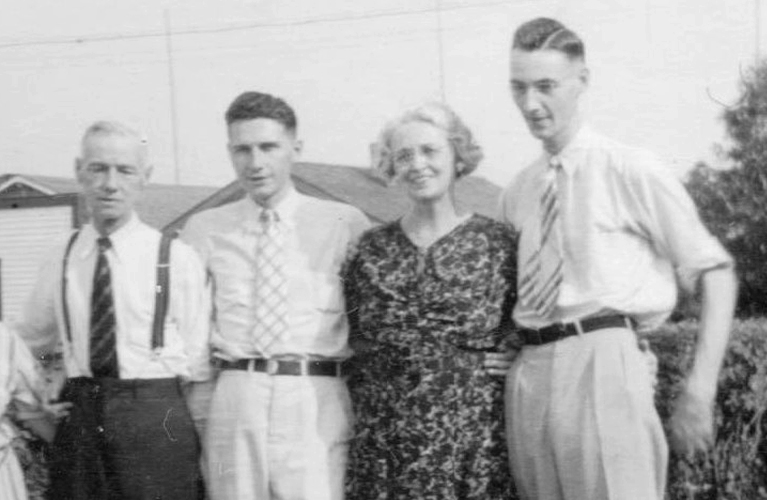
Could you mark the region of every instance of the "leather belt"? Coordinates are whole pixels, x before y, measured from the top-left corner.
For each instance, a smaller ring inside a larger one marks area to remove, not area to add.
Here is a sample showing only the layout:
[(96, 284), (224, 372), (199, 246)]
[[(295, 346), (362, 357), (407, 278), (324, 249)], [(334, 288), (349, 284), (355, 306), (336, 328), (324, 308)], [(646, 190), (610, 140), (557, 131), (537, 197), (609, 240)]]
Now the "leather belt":
[(608, 328), (618, 328), (622, 327), (633, 329), (634, 325), (634, 321), (627, 316), (619, 315), (612, 315), (608, 316), (594, 317), (570, 323), (558, 323), (539, 329), (522, 328), (518, 332), (525, 345), (541, 345), (557, 341), (572, 336), (586, 333)]
[(315, 376), (321, 376), (342, 377), (347, 375), (346, 365), (342, 361), (319, 360), (284, 360), (269, 358), (249, 358), (231, 361), (223, 360), (220, 361), (220, 367), (225, 370), (238, 370), (262, 372), (272, 375)]

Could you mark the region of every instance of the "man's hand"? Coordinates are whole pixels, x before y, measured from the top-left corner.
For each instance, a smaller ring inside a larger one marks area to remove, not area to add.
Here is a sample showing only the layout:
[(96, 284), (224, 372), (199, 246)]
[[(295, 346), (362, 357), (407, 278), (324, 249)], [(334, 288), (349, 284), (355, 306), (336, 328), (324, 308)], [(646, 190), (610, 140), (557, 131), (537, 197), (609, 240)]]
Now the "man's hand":
[(42, 403), (42, 408), (45, 413), (53, 419), (57, 421), (64, 418), (68, 417), (73, 404), (69, 402), (49, 402), (51, 401)]
[(55, 436), (58, 421), (67, 417), (72, 406), (72, 403), (66, 402), (62, 403), (58, 402), (43, 402), (39, 405), (30, 405), (17, 400), (14, 404), (14, 410), (15, 416), (22, 426), (47, 442), (52, 443)]
[(689, 457), (698, 451), (707, 451), (714, 443), (713, 406), (713, 399), (698, 396), (685, 389), (676, 402), (674, 410), (669, 423), (670, 429), (670, 442), (672, 449), (678, 453)]
[(497, 376), (501, 377), (506, 375), (510, 367), (515, 354), (511, 352), (505, 352), (501, 353), (493, 352), (486, 352), (484, 355), (484, 367), (489, 374), (493, 376)]

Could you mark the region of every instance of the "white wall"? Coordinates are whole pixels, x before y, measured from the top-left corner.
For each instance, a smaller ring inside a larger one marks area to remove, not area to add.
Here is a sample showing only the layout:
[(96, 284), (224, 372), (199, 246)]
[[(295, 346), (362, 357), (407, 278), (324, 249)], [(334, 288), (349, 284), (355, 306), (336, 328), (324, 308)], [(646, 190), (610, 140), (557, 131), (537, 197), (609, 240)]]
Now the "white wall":
[(11, 320), (18, 316), (36, 278), (43, 258), (51, 252), (53, 242), (58, 241), (65, 232), (72, 228), (73, 219), (72, 207), (67, 205), (29, 208), (9, 208), (0, 210), (0, 257), (1, 261), (0, 280), (2, 304), (2, 317), (4, 321)]

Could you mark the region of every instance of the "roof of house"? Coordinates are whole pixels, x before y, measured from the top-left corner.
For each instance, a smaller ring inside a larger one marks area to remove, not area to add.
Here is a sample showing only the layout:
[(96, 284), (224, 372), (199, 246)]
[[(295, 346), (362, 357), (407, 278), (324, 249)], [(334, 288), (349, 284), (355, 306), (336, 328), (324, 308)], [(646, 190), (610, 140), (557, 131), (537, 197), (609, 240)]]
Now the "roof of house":
[[(215, 193), (218, 188), (207, 186), (194, 186), (155, 184), (150, 183), (146, 188), (136, 208), (143, 221), (152, 226), (162, 228), (182, 215), (193, 206)], [(28, 180), (35, 184), (51, 190), (56, 194), (79, 193), (81, 188), (75, 179), (36, 175), (23, 175), (18, 177)], [(0, 185), (14, 176), (14, 174), (7, 174), (0, 177)]]
[[(297, 190), (307, 195), (344, 202), (355, 206), (365, 213), (375, 224), (393, 220), (407, 211), (409, 201), (403, 190), (396, 186), (390, 186), (371, 169), (315, 163), (299, 163), (294, 166), (293, 179)], [(170, 229), (180, 229), (192, 213), (241, 199), (245, 193), (235, 181), (220, 189), (216, 187), (151, 184), (147, 186), (137, 208), (138, 213), (145, 222), (157, 228)], [(469, 176), (456, 183), (456, 197), (458, 205), (465, 210), (491, 216), (495, 214), (500, 187), (480, 177)], [(37, 175), (0, 174), (0, 187), (14, 184), (14, 178), (39, 190), (41, 195), (79, 193), (80, 187), (75, 179)]]
[[(293, 175), (294, 184), (299, 192), (312, 196), (344, 202), (355, 206), (365, 213), (375, 224), (393, 220), (405, 213), (410, 202), (402, 189), (396, 186), (390, 186), (379, 176), (370, 169), (315, 163), (299, 163), (294, 166)], [(490, 216), (495, 216), (500, 188), (484, 178), (469, 176), (456, 183), (456, 197), (458, 205), (464, 210)], [(170, 224), (177, 228), (182, 227), (188, 217), (193, 213), (235, 201), (243, 197), (245, 193), (236, 181), (226, 186)]]

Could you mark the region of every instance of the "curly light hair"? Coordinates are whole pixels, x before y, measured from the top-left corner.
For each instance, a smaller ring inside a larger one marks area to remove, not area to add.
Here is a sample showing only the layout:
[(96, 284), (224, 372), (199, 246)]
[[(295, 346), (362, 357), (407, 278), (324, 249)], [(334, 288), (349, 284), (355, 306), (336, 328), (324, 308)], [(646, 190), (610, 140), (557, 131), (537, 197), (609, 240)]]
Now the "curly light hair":
[(460, 178), (474, 171), (483, 158), (483, 150), (476, 141), (471, 131), (459, 116), (447, 104), (437, 103), (428, 103), (407, 111), (398, 118), (388, 123), (380, 133), (378, 141), (373, 147), (373, 168), (391, 182), (396, 176), (391, 144), (395, 131), (402, 125), (413, 122), (420, 122), (432, 125), (444, 131), (455, 155), (455, 162), (456, 178)]

